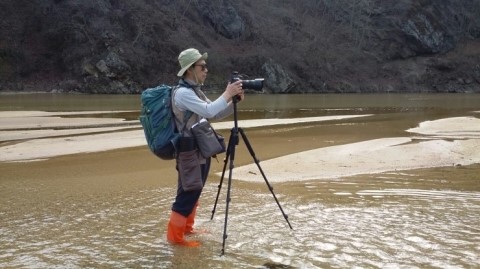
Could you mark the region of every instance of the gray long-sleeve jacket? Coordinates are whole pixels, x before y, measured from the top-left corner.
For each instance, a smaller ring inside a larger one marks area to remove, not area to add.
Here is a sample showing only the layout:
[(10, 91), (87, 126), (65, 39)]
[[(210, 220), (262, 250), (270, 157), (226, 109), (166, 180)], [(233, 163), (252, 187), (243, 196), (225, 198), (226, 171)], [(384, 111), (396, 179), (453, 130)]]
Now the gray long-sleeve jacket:
[[(230, 115), (233, 113), (233, 104), (227, 102), (223, 96), (219, 97), (213, 102), (207, 98), (199, 86), (193, 86), (193, 83), (182, 79), (180, 81), (180, 85), (173, 93), (172, 107), (175, 115), (176, 126), (182, 134), (183, 136), (190, 137), (192, 136), (191, 129), (192, 126), (203, 118), (210, 119), (221, 119)], [(186, 124), (184, 122), (184, 116), (187, 111), (193, 111), (192, 115), (188, 120)], [(200, 163), (205, 163), (205, 159), (198, 153), (198, 158)], [(183, 86), (187, 83), (193, 87)]]
[(224, 118), (232, 114), (233, 112), (233, 105), (227, 102), (223, 96), (218, 97), (214, 102), (208, 99), (200, 88), (200, 86), (194, 86), (192, 88), (181, 85), (187, 83), (192, 86), (192, 82), (183, 80), (180, 84), (181, 86), (174, 91), (173, 96), (173, 110), (176, 117), (176, 123), (180, 132), (185, 124), (183, 121), (185, 111), (192, 111), (193, 113), (182, 132), (184, 136), (191, 136), (190, 127), (203, 118), (216, 120)]

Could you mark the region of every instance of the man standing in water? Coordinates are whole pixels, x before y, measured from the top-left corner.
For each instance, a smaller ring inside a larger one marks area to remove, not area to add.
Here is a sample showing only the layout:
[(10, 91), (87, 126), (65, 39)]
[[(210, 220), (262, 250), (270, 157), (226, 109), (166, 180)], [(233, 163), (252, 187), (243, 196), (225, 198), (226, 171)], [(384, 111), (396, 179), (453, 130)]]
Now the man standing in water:
[[(202, 119), (221, 119), (233, 113), (232, 97), (238, 96), (240, 101), (244, 99), (244, 92), (240, 81), (229, 83), (222, 95), (212, 102), (206, 97), (201, 88), (207, 76), (208, 71), (206, 61), (207, 53), (202, 54), (196, 49), (191, 48), (183, 51), (179, 54), (178, 59), (181, 69), (176, 76), (181, 77), (178, 88), (173, 93), (173, 109), (177, 126), (182, 133), (180, 141), (180, 151), (176, 159), (176, 168), (178, 172), (178, 181), (177, 194), (173, 206), (167, 230), (167, 239), (172, 243), (193, 247), (199, 246), (201, 242), (185, 240), (185, 235), (194, 234), (193, 227), (198, 201), (209, 172), (210, 164), (210, 158), (203, 158), (198, 149), (194, 146), (191, 127)], [(201, 181), (194, 187), (188, 184), (191, 179)], [(185, 115), (189, 110), (193, 115), (186, 119)]]

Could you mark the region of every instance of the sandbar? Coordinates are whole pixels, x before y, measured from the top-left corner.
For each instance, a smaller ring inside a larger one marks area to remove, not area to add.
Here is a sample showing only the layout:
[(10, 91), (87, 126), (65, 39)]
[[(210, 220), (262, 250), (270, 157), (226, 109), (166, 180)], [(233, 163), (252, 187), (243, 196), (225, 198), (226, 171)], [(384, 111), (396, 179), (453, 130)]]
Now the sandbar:
[[(412, 133), (412, 137), (398, 137), (377, 139), (342, 145), (320, 148), (284, 156), (260, 162), (261, 169), (268, 172), (268, 181), (273, 182), (298, 181), (321, 179), (333, 179), (356, 175), (425, 168), (468, 165), (480, 162), (480, 119), (472, 117), (455, 117), (423, 122), (418, 127), (407, 130)], [(263, 182), (264, 180), (255, 163), (235, 168), (232, 178), (247, 181)]]
[[(73, 154), (97, 152), (146, 145), (144, 133), (138, 120), (121, 127), (104, 127), (126, 122), (122, 119), (98, 118), (65, 118), (59, 117), (60, 113), (13, 112), (14, 117), (8, 117), (5, 111), (2, 118), (0, 115), (0, 142), (10, 142), (0, 148), (0, 162), (12, 162), (42, 160), (58, 156)], [(240, 120), (238, 124), (245, 128), (293, 124), (324, 121), (338, 120), (370, 116), (366, 115), (349, 115), (278, 119)], [(226, 122), (215, 122), (212, 126), (217, 130), (223, 130), (232, 128), (232, 121)], [(65, 127), (70, 126), (69, 130), (57, 130), (53, 127)], [(28, 140), (18, 141), (20, 137)], [(83, 128), (85, 127), (99, 127), (97, 128)], [(14, 130), (21, 127), (24, 129)], [(20, 121), (14, 124), (15, 120)], [(136, 130), (131, 129), (136, 126)], [(116, 132), (106, 132), (112, 130)]]
[[(382, 138), (341, 145), (318, 148), (261, 161), (261, 167), (268, 175), (268, 180), (272, 182), (280, 182), (325, 179), (334, 179), (356, 175), (434, 167), (459, 166), (480, 163), (480, 118), (466, 116), (440, 119), (430, 121), (420, 122), (417, 127), (406, 130), (410, 136)], [(94, 114), (107, 112), (0, 112), (0, 162), (22, 162), (37, 161), (64, 155), (97, 152), (147, 145), (139, 120), (132, 121), (116, 118), (75, 117), (75, 114)], [(250, 128), (280, 125), (290, 125), (326, 121), (340, 121), (360, 117), (367, 117), (372, 115), (344, 115), (300, 118), (239, 120), (239, 127)], [(234, 167), (233, 179), (264, 182), (256, 163)], [(231, 121), (212, 123), (216, 130), (226, 130), (233, 127)]]

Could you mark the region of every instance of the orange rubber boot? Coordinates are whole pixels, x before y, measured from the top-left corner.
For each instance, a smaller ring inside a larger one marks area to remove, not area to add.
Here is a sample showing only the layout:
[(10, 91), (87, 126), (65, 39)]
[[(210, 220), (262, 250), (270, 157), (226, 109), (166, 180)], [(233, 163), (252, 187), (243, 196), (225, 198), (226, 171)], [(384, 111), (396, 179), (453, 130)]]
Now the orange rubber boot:
[(188, 241), (184, 239), (184, 235), (186, 227), (187, 218), (178, 213), (174, 211), (171, 212), (170, 220), (168, 224), (167, 233), (167, 240), (171, 242), (172, 243), (181, 245), (189, 247), (196, 247), (200, 246), (200, 242), (196, 241)]
[(186, 226), (185, 233), (187, 235), (193, 234), (195, 233), (193, 228), (195, 216), (196, 216), (196, 210), (198, 206), (198, 201), (197, 203), (194, 207), (192, 211), (187, 218), (186, 222)]

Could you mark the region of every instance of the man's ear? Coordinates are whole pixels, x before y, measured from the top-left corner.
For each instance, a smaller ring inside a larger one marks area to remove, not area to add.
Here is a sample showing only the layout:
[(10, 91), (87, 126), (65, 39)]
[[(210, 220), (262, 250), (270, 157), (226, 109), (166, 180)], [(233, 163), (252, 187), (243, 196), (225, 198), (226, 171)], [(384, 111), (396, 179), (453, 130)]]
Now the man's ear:
[(191, 74), (194, 74), (195, 72), (195, 66), (194, 65), (190, 66), (187, 70), (187, 71), (191, 72)]

